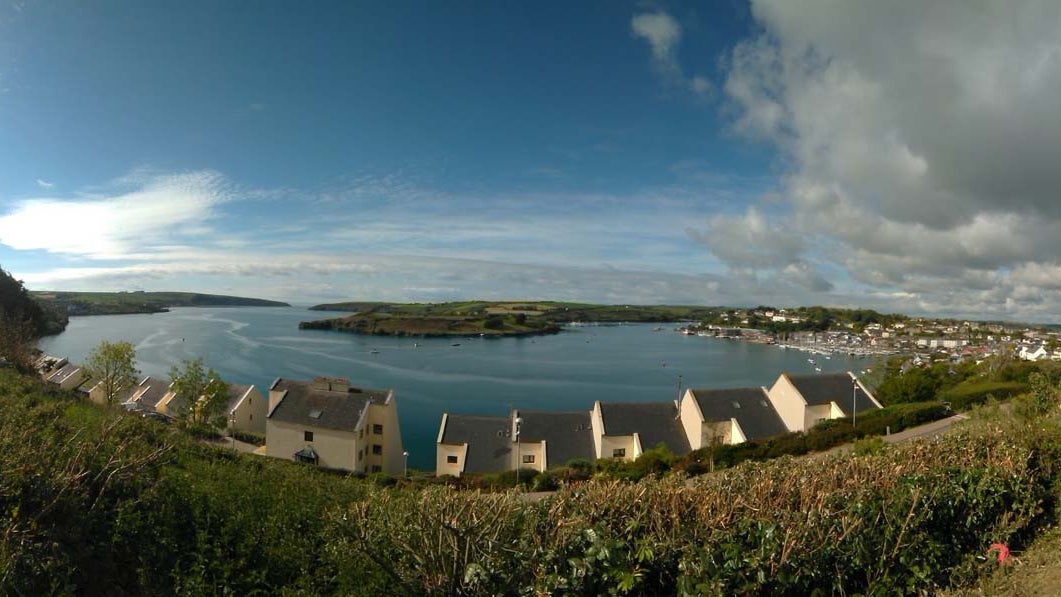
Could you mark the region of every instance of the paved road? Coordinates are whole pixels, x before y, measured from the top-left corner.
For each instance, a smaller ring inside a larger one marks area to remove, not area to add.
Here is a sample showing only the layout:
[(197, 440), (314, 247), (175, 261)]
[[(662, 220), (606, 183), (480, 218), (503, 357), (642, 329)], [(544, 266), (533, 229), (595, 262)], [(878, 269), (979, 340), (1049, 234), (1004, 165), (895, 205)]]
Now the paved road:
[(969, 416), (962, 414), (957, 414), (950, 417), (919, 426), (907, 429), (881, 438), (888, 443), (899, 443), (905, 441), (922, 437), (937, 435), (945, 431), (958, 422), (969, 419)]

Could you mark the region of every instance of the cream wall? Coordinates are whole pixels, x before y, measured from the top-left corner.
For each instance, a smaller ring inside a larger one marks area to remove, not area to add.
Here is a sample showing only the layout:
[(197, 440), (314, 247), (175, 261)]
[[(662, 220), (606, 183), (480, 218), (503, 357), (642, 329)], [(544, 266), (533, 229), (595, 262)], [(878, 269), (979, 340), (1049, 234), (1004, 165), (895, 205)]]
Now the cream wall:
[[(235, 407), (232, 412), (228, 413), (229, 417), (228, 425), (236, 430), (260, 434), (266, 433), (267, 402), (255, 386), (251, 386), (249, 390)], [(233, 414), (235, 419), (233, 423)]]
[[(513, 449), (513, 460), (516, 464), (509, 469), (513, 470), (517, 467), (523, 469), (527, 469), (532, 468), (539, 471), (544, 470), (546, 454), (544, 441), (534, 442), (524, 442), (520, 441), (518, 445), (518, 461), (517, 458), (517, 450)], [(529, 455), (534, 456), (534, 463), (523, 463), (523, 458)]]
[(795, 387), (783, 373), (768, 392), (768, 397), (789, 431), (806, 431), (807, 417), (805, 411), (807, 404)]
[(604, 435), (604, 428), (599, 401), (595, 401), (593, 410), (591, 412), (591, 424), (596, 455), (597, 459), (604, 457), (602, 452), (603, 448), (602, 439)]
[(805, 425), (804, 430), (810, 429), (823, 420), (828, 420), (834, 418), (834, 403), (829, 404), (806, 406)]
[(742, 443), (748, 440), (736, 418), (730, 420), (728, 425), (729, 429), (728, 430), (729, 435), (725, 442), (731, 445)]
[[(467, 444), (454, 445), (438, 443), (436, 449), (436, 475), (451, 475), (456, 477), (460, 477), (464, 470), (467, 456)], [(453, 464), (447, 462), (447, 456), (457, 456), (457, 463)]]
[(611, 459), (614, 449), (625, 449), (625, 455), (622, 459), (628, 461), (635, 459), (637, 455), (637, 448), (634, 436), (603, 436), (600, 438), (601, 448), (600, 458)]
[[(273, 420), (268, 420), (266, 425), (267, 431), (266, 455), (294, 461), (295, 453), (308, 446), (312, 447), (318, 455), (318, 465), (322, 467), (352, 471), (359, 470), (355, 465), (356, 453), (358, 449), (357, 433), (351, 432), (315, 428)], [(304, 431), (313, 431), (313, 441), (307, 443), (304, 439)]]
[[(169, 390), (158, 403), (155, 408), (155, 411), (175, 417), (179, 417), (180, 413), (170, 409), (168, 404), (175, 398), (175, 393)], [(147, 387), (137, 398), (138, 399), (147, 391)]]
[[(371, 473), (373, 465), (380, 466), (383, 472), (393, 475), (402, 475), (405, 468), (405, 461), (395, 398), (391, 391), (383, 404), (370, 403), (357, 431), (364, 430), (364, 439), (365, 451), (364, 470)], [(372, 453), (372, 445), (382, 445), (383, 455), (376, 455)], [(377, 435), (372, 431), (375, 424), (383, 425), (383, 435)]]
[(704, 447), (709, 440), (705, 436), (705, 427), (704, 418), (691, 390), (686, 389), (679, 410), (680, 420), (689, 443), (692, 450), (696, 450)]

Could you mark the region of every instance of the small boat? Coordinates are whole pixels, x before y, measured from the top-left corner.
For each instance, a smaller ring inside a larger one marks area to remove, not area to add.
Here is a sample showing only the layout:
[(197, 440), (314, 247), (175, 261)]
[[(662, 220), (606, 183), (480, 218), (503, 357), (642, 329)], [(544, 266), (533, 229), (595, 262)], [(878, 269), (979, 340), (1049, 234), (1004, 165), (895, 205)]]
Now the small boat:
[(454, 343), (450, 345), (453, 347), (458, 347), (462, 345), (459, 343)]
[(370, 354), (380, 354), (380, 351), (378, 350), (372, 350), (371, 349)]

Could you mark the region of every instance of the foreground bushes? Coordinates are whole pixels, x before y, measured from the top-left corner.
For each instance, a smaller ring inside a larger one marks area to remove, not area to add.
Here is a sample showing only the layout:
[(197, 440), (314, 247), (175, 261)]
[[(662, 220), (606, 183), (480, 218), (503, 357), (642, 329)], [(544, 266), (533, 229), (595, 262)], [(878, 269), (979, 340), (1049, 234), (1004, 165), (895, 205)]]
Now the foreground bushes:
[(730, 467), (745, 461), (763, 461), (787, 455), (798, 456), (812, 452), (825, 450), (869, 436), (883, 436), (889, 431), (894, 432), (943, 418), (950, 414), (950, 410), (942, 401), (922, 403), (897, 404), (860, 414), (854, 427), (849, 419), (838, 419), (824, 421), (805, 433), (797, 432), (785, 434), (769, 439), (746, 442), (740, 444), (714, 446), (694, 451), (677, 460), (675, 467), (692, 475), (702, 474), (713, 467)]
[(474, 494), (439, 488), (417, 493), (377, 492), (369, 500), (331, 514), (328, 533), (338, 541), (329, 552), (338, 568), (351, 578), (381, 570), (405, 591), (479, 594), (556, 593), (710, 594), (911, 593), (935, 590), (975, 575), (982, 564), (975, 558), (994, 542), (1012, 542), (1031, 529), (1043, 507), (1050, 505), (1057, 431), (1023, 429), (1021, 433), (995, 426), (861, 457), (833, 457), (822, 461), (785, 458), (764, 464), (746, 465), (706, 477), (692, 490), (676, 477), (635, 483), (597, 481), (559, 491), (553, 498), (527, 505), (515, 494)]
[(515, 492), (485, 494), (439, 486), (414, 491), (403, 485), (390, 487), (276, 460), (253, 458), (200, 445), (173, 428), (81, 404), (24, 379), (0, 373), (0, 594), (33, 594), (585, 594), (888, 593), (930, 592), (976, 574), (988, 545), (997, 541), (1015, 546), (1052, 512), (1061, 430), (1039, 418), (1024, 426), (986, 425), (928, 443), (872, 449), (863, 457), (785, 458), (762, 464), (749, 463), (700, 478), (692, 488), (676, 475), (636, 482), (590, 480), (532, 504)]

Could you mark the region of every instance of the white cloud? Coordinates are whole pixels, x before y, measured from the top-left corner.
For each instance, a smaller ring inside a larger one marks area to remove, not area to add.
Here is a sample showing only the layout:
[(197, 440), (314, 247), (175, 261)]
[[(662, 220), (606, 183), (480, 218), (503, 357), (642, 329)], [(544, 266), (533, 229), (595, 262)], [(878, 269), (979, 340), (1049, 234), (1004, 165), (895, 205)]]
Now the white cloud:
[(54, 187), (54, 183), (46, 181), (40, 178), (36, 178), (36, 184), (40, 187), (44, 189), (50, 189)]
[(209, 231), (204, 225), (214, 216), (214, 208), (226, 198), (223, 178), (212, 172), (196, 172), (142, 179), (138, 188), (132, 191), (73, 199), (30, 199), (17, 203), (12, 210), (0, 217), (0, 243), (17, 250), (42, 250), (51, 253), (95, 259), (140, 258), (182, 237)]
[(682, 35), (682, 29), (677, 20), (666, 12), (660, 11), (653, 13), (644, 13), (636, 15), (631, 19), (631, 31), (634, 36), (645, 40), (649, 45), (652, 56), (653, 67), (665, 83), (683, 88), (699, 96), (706, 96), (712, 91), (712, 85), (706, 77), (698, 75), (686, 77), (678, 59), (677, 51)]
[(681, 27), (673, 17), (664, 12), (637, 14), (631, 21), (631, 28), (634, 35), (644, 39), (649, 43), (655, 66), (667, 75), (676, 72), (680, 75), (680, 68), (677, 61), (676, 48), (681, 38)]
[[(752, 11), (765, 33), (738, 45), (729, 56), (724, 90), (734, 110), (733, 129), (778, 146), (789, 169), (783, 189), (784, 205), (770, 207), (768, 222), (759, 221), (751, 209), (744, 217), (715, 221), (701, 236), (754, 237), (762, 229), (803, 239), (803, 264), (819, 258), (847, 270), (858, 282), (886, 293), (893, 304), (915, 309), (1061, 319), (1061, 297), (1043, 282), (1061, 261), (1061, 243), (1055, 232), (1061, 223), (1061, 203), (1055, 198), (1061, 179), (1055, 156), (1061, 153), (1061, 117), (1055, 107), (1061, 92), (1061, 4), (1031, 1), (980, 4), (972, 11), (964, 1), (863, 3), (756, 1)], [(747, 256), (727, 247), (707, 245), (723, 259), (753, 261), (777, 254), (774, 239)], [(779, 267), (779, 259), (755, 267)]]

